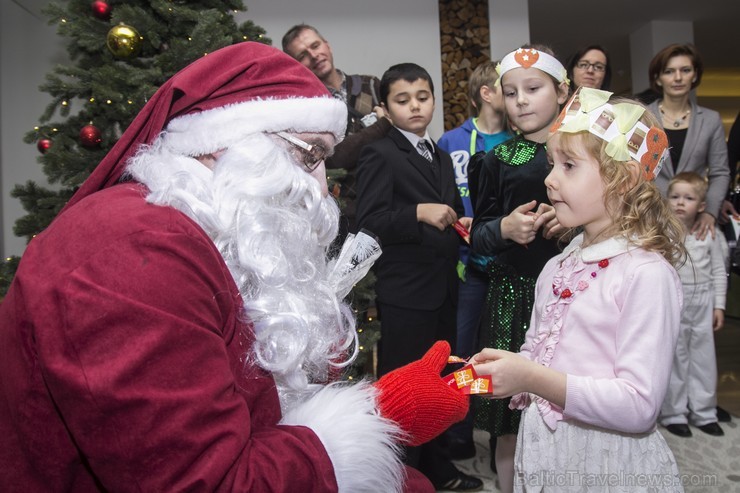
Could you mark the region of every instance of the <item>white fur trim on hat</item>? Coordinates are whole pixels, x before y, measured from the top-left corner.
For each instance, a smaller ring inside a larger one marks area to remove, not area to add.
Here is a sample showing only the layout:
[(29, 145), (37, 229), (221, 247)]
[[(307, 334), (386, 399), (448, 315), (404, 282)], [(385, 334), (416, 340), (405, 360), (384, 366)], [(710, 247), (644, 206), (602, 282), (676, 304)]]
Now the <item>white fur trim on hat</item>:
[(307, 132), (329, 132), (336, 136), (338, 141), (343, 138), (347, 121), (347, 109), (344, 102), (328, 96), (316, 98), (262, 99), (229, 105), (183, 116), (173, 119), (167, 126), (163, 135), (163, 145), (178, 153), (191, 156), (199, 156), (225, 149), (249, 135), (259, 132), (293, 131), (298, 133)]

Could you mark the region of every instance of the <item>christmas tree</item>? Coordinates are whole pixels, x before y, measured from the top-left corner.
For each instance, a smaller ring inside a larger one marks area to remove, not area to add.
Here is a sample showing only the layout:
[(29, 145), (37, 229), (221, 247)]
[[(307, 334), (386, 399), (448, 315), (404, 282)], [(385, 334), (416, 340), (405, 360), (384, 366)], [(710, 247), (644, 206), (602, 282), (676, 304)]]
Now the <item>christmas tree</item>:
[[(70, 0), (63, 3), (51, 3), (44, 10), (51, 24), (58, 24), (58, 33), (65, 41), (72, 65), (57, 66), (48, 74), (40, 90), (51, 95), (52, 101), (39, 119), (39, 125), (26, 134), (25, 142), (36, 145), (41, 155), (39, 159), (49, 183), (57, 185), (54, 191), (31, 182), (13, 187), (12, 196), (18, 198), (27, 213), (14, 224), (14, 234), (29, 241), (47, 226), (113, 145), (149, 98), (166, 80), (194, 60), (222, 47), (248, 39), (271, 44), (263, 29), (248, 21), (238, 26), (232, 14), (246, 9), (242, 0), (94, 0)], [(11, 256), (0, 263), (0, 299), (6, 293), (20, 259)]]
[[(53, 191), (31, 181), (14, 187), (12, 196), (18, 198), (27, 212), (14, 226), (14, 234), (29, 241), (49, 224), (105, 155), (153, 93), (175, 73), (198, 58), (227, 45), (247, 40), (271, 43), (264, 30), (249, 20), (237, 25), (232, 14), (246, 10), (242, 0), (97, 0), (70, 0), (63, 3), (51, 3), (44, 10), (51, 24), (58, 24), (58, 33), (66, 42), (72, 65), (56, 66), (48, 75), (40, 90), (51, 95), (52, 101), (40, 117), (38, 126), (26, 134), (25, 142), (36, 145), (41, 155), (39, 159), (49, 183), (58, 185)], [(373, 278), (370, 274), (354, 288), (350, 296), (358, 318), (360, 355), (344, 376), (349, 379), (360, 377), (372, 371), (373, 348), (379, 337), (378, 324), (370, 307), (374, 297)], [(20, 258), (11, 257), (0, 261), (0, 300), (6, 294)], [(334, 170), (329, 177), (330, 188), (344, 177), (344, 170)]]

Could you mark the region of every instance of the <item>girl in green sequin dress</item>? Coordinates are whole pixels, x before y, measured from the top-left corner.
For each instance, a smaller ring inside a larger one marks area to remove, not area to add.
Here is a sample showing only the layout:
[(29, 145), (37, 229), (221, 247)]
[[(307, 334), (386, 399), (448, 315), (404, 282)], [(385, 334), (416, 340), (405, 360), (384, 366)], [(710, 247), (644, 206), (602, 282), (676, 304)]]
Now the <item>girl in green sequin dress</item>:
[[(489, 285), (480, 325), (479, 347), (487, 347), (518, 352), (523, 342), (531, 314), (536, 279), (545, 263), (558, 252), (555, 236), (560, 228), (547, 198), (544, 181), (549, 171), (544, 142), (568, 95), (568, 84), (564, 68), (548, 49), (524, 47), (505, 56), (498, 68), (507, 114), (514, 127), (520, 132), (518, 136), (498, 146), (485, 157), (480, 171), (474, 221), (471, 235), (473, 252), (496, 257), (488, 266)], [(508, 409), (509, 399), (495, 400), (481, 399), (476, 418), (477, 426), (490, 432), (495, 446), (495, 463), (502, 492), (513, 490), (513, 463), (520, 412)]]

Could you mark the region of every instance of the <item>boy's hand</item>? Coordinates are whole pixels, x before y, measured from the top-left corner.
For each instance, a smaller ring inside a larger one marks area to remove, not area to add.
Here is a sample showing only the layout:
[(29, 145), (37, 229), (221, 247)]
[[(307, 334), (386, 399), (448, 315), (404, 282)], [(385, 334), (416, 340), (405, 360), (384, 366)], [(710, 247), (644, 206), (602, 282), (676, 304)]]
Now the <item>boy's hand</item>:
[(717, 331), (723, 328), (724, 322), (724, 310), (720, 309), (713, 309), (713, 331)]
[(533, 212), (537, 204), (535, 200), (529, 202), (521, 205), (501, 220), (501, 233), (503, 238), (511, 240), (522, 245), (526, 245), (534, 240), (536, 232), (535, 223), (538, 217), (537, 213)]
[(449, 226), (453, 224), (457, 221), (456, 211), (447, 205), (443, 204), (426, 203), (417, 205), (417, 221), (426, 223), (442, 231)]

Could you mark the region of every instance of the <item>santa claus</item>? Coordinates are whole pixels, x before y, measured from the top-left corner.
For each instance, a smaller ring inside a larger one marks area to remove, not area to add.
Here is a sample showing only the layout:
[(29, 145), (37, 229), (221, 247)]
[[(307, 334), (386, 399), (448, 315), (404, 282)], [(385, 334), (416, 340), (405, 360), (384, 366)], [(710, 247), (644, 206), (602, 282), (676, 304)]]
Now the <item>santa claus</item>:
[(327, 249), (337, 232), (338, 208), (327, 192), (323, 161), (343, 134), (347, 111), (309, 70), (274, 48), (247, 42), (211, 53), (182, 70), (160, 88), (51, 226), (30, 243), (0, 313), (0, 481), (3, 491), (362, 491), (383, 492), (432, 489), (424, 477), (402, 466), (399, 446), (426, 442), (467, 413), (467, 399), (445, 385), (439, 375), (450, 349), (439, 343), (421, 360), (387, 375), (377, 383), (331, 384), (328, 377), (351, 361), (357, 344), (353, 316), (327, 271)]

